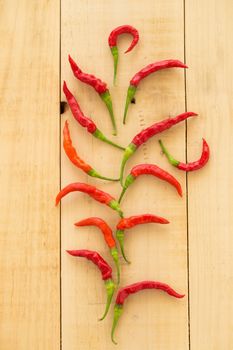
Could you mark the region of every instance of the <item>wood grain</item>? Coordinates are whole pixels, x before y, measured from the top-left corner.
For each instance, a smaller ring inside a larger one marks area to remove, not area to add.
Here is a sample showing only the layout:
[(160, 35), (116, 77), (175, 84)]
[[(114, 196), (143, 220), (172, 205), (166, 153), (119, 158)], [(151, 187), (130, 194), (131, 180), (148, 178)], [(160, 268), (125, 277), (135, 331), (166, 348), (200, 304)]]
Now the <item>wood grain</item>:
[[(67, 108), (61, 118), (59, 113), (60, 83), (65, 79), (77, 98), (85, 114), (91, 117), (108, 137), (126, 146), (139, 130), (168, 116), (174, 116), (186, 109), (196, 111), (200, 115), (187, 123), (187, 141), (185, 123), (159, 135), (177, 159), (185, 160), (187, 143), (187, 157), (189, 161), (198, 158), (201, 150), (201, 138), (205, 137), (211, 147), (211, 160), (203, 170), (188, 174), (187, 193), (185, 174), (169, 166), (158, 145), (158, 138), (154, 138), (145, 144), (128, 163), (125, 176), (133, 165), (144, 162), (157, 164), (172, 173), (182, 184), (184, 194), (181, 200), (172, 188), (158, 179), (141, 177), (129, 189), (121, 204), (126, 216), (149, 212), (170, 219), (170, 225), (144, 225), (126, 233), (125, 248), (132, 263), (129, 267), (121, 258), (121, 286), (141, 280), (152, 279), (167, 282), (178, 291), (187, 293), (184, 300), (175, 300), (160, 292), (146, 291), (133, 296), (126, 301), (124, 314), (116, 331), (117, 349), (131, 349), (186, 350), (228, 350), (233, 348), (233, 306), (231, 294), (233, 288), (232, 259), (232, 193), (231, 179), (233, 172), (231, 157), (233, 149), (232, 140), (232, 45), (231, 41), (233, 6), (231, 1), (170, 0), (158, 1), (132, 1), (42, 0), (38, 2), (26, 0), (0, 1), (0, 32), (1, 40), (0, 63), (0, 105), (1, 109), (0, 148), (1, 163), (0, 178), (1, 189), (0, 218), (0, 349), (9, 350), (89, 350), (115, 350), (110, 339), (113, 308), (104, 322), (97, 322), (105, 307), (105, 289), (97, 268), (87, 261), (67, 256), (65, 249), (86, 248), (99, 251), (114, 268), (102, 236), (96, 228), (75, 228), (72, 223), (89, 216), (100, 216), (114, 228), (119, 218), (112, 210), (99, 204), (82, 194), (73, 194), (62, 200), (61, 211), (54, 207), (54, 199), (61, 181), (62, 186), (77, 181), (90, 183), (118, 197), (121, 189), (120, 185), (89, 178), (70, 163), (60, 145), (60, 136), (65, 120), (69, 119), (71, 135), (80, 156), (102, 174), (111, 177), (118, 176), (122, 152), (95, 139), (78, 125)], [(133, 74), (147, 64), (160, 59), (176, 58), (184, 61), (184, 53), (189, 67), (186, 76), (186, 95), (184, 71), (179, 69), (164, 70), (145, 79), (140, 85), (136, 95), (136, 104), (129, 107), (127, 125), (122, 125), (123, 111), (128, 83)], [(90, 87), (79, 82), (73, 77), (67, 58), (69, 52), (84, 71), (95, 74), (109, 83), (119, 132), (117, 138), (111, 135), (111, 125), (107, 110), (98, 96)], [(108, 35), (113, 28), (124, 23), (133, 24), (140, 31), (140, 42), (131, 53), (123, 54), (132, 37), (122, 35), (118, 41), (120, 53), (117, 86), (112, 87), (113, 61), (107, 42)], [(61, 82), (59, 62), (61, 54)], [(60, 304), (60, 277), (61, 281), (61, 309)], [(61, 275), (60, 270), (60, 247), (61, 251)], [(188, 299), (188, 279), (190, 294)]]
[[(183, 112), (185, 107), (184, 82), (184, 70), (173, 69), (154, 74), (141, 83), (136, 96), (136, 104), (129, 107), (127, 126), (122, 127), (122, 119), (126, 93), (129, 80), (134, 73), (147, 64), (160, 59), (175, 58), (183, 60), (184, 54), (183, 25), (183, 1), (143, 2), (136, 0), (132, 6), (124, 1), (95, 1), (62, 1), (61, 35), (61, 59), (62, 75), (77, 98), (85, 114), (92, 117), (103, 132), (111, 138), (111, 126), (108, 114), (98, 95), (89, 87), (79, 82), (73, 76), (67, 59), (68, 53), (73, 57), (84, 71), (97, 75), (109, 83), (118, 125), (119, 135), (116, 140), (125, 146), (138, 131), (154, 122)], [(118, 219), (115, 213), (81, 194), (73, 194), (63, 200), (61, 221), (62, 245), (62, 350), (87, 349), (114, 349), (110, 339), (110, 332), (113, 313), (111, 309), (107, 319), (101, 323), (96, 321), (103, 311), (105, 302), (105, 291), (98, 270), (89, 262), (67, 256), (64, 249), (83, 248), (98, 250), (111, 264), (111, 258), (101, 236), (96, 229), (75, 228), (72, 223), (88, 216), (100, 216), (114, 227)], [(180, 199), (172, 188), (161, 181), (153, 178), (141, 178), (130, 188), (123, 201), (122, 206), (126, 216), (148, 212), (164, 216), (170, 220), (171, 224), (166, 226), (152, 225), (138, 227), (126, 236), (125, 246), (132, 263), (129, 267), (121, 261), (122, 273), (121, 286), (145, 279), (165, 281), (181, 292), (187, 292), (187, 252), (186, 227), (185, 175), (177, 171), (175, 174), (182, 184), (184, 191), (184, 199)], [(174, 300), (161, 293), (143, 292), (129, 299), (125, 307), (125, 313), (120, 322), (116, 334), (119, 350), (128, 348), (141, 349), (174, 349), (174, 342), (179, 350), (188, 349), (188, 314), (187, 297), (183, 300)], [(118, 176), (122, 152), (112, 148), (95, 139), (77, 124), (68, 109), (62, 118), (62, 129), (66, 118), (70, 121), (70, 127), (74, 143), (81, 157), (87, 160), (96, 169), (107, 176)], [(122, 36), (119, 40), (120, 56), (117, 85), (112, 87), (113, 69), (113, 62), (107, 42), (108, 33), (116, 26), (128, 22), (138, 28), (141, 38), (138, 46), (128, 55), (122, 54), (132, 38)], [(120, 193), (120, 185), (103, 182), (89, 178), (73, 166), (61, 150), (62, 158), (62, 186), (75, 181), (91, 183), (116, 196)], [(126, 172), (135, 164), (142, 162), (156, 163), (168, 170), (173, 171), (160, 152), (156, 137), (140, 149), (128, 164)], [(171, 145), (178, 156), (185, 157), (185, 128), (184, 123), (163, 135), (167, 145)]]
[(190, 67), (187, 74), (187, 100), (188, 108), (192, 108), (199, 113), (199, 117), (193, 124), (188, 126), (188, 160), (194, 159), (199, 156), (201, 148), (201, 138), (205, 137), (209, 142), (211, 149), (211, 158), (209, 163), (202, 171), (190, 174), (188, 178), (189, 196), (189, 240), (190, 262), (190, 274), (191, 348), (200, 350), (215, 349), (227, 350), (233, 348), (233, 311), (232, 294), (233, 284), (232, 261), (232, 247), (233, 243), (232, 228), (233, 221), (232, 216), (233, 206), (232, 199), (233, 195), (232, 184), (233, 165), (232, 160), (233, 145), (232, 140), (232, 131), (233, 89), (232, 78), (233, 74), (232, 59), (233, 50), (231, 35), (233, 28), (232, 16), (233, 12), (233, 5), (231, 1), (225, 0), (221, 2), (215, 1), (188, 1), (186, 3), (186, 48), (187, 62)]
[(54, 198), (59, 186), (59, 5), (58, 1), (22, 1), (10, 0), (0, 2), (1, 19), (0, 24), (1, 47), (0, 56), (0, 68), (1, 72), (0, 93), (1, 122), (0, 135), (1, 169), (0, 174), (1, 192), (0, 213), (1, 211), (0, 230), (0, 348), (6, 350), (24, 350), (28, 349), (41, 350), (59, 349), (60, 339), (59, 272), (59, 210), (54, 207)]

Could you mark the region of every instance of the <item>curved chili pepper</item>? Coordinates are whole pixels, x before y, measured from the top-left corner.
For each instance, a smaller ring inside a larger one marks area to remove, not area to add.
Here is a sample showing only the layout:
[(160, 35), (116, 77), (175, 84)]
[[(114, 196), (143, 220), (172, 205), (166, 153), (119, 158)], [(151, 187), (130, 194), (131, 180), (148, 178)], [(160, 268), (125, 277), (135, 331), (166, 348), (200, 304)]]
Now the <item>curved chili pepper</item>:
[(134, 97), (138, 86), (141, 80), (153, 73), (167, 68), (189, 68), (185, 64), (178, 60), (175, 60), (171, 59), (169, 60), (165, 60), (153, 63), (148, 65), (135, 74), (131, 80), (130, 79), (130, 84), (128, 88), (124, 113), (124, 117), (123, 121), (124, 125), (126, 121), (126, 117), (128, 109), (130, 103)]
[(210, 150), (208, 145), (205, 139), (203, 137), (203, 141), (202, 152), (201, 157), (196, 161), (187, 163), (183, 163), (178, 161), (172, 157), (163, 144), (161, 140), (159, 140), (159, 143), (163, 152), (166, 156), (170, 164), (176, 167), (181, 170), (186, 171), (192, 171), (197, 170), (205, 166), (206, 163), (208, 162), (210, 154)]
[(66, 154), (72, 163), (77, 167), (81, 169), (90, 176), (105, 180), (112, 181), (117, 181), (120, 179), (112, 179), (101, 175), (94, 169), (88, 164), (83, 161), (78, 155), (72, 143), (72, 142), (69, 129), (68, 121), (66, 119), (65, 124), (63, 130), (63, 147), (65, 151)]
[(103, 220), (101, 218), (95, 217), (91, 217), (86, 219), (85, 219), (75, 223), (75, 226), (95, 226), (99, 228), (103, 234), (105, 241), (110, 249), (111, 254), (115, 263), (117, 270), (118, 283), (119, 285), (120, 278), (120, 274), (119, 261), (118, 252), (115, 239), (114, 238), (112, 231), (108, 224)]
[(70, 107), (72, 113), (74, 117), (78, 122), (79, 124), (85, 128), (87, 128), (87, 131), (100, 140), (109, 144), (122, 150), (124, 150), (124, 147), (122, 147), (115, 143), (111, 141), (97, 128), (95, 123), (88, 117), (85, 116), (82, 111), (77, 101), (73, 95), (68, 88), (66, 83), (64, 80), (63, 87), (63, 91), (66, 96), (67, 101)]
[(116, 237), (120, 245), (122, 255), (124, 259), (127, 263), (131, 262), (126, 258), (124, 250), (124, 231), (125, 229), (129, 229), (137, 225), (151, 223), (168, 224), (169, 222), (167, 219), (157, 216), (150, 214), (141, 214), (143, 215), (132, 216), (127, 218), (123, 218), (118, 222), (117, 226)]
[(132, 284), (120, 289), (118, 292), (115, 305), (114, 308), (114, 317), (111, 334), (112, 343), (117, 344), (115, 340), (114, 339), (114, 332), (120, 317), (122, 315), (123, 309), (123, 305), (126, 298), (130, 295), (138, 292), (139, 291), (146, 289), (156, 289), (161, 290), (172, 296), (176, 298), (182, 298), (186, 295), (178, 293), (168, 285), (164, 283), (160, 282), (152, 281), (144, 281)]
[(138, 176), (143, 175), (152, 175), (171, 184), (171, 185), (175, 187), (179, 195), (182, 197), (182, 189), (180, 184), (171, 174), (164, 170), (153, 164), (141, 164), (135, 166), (131, 169), (130, 173), (126, 178), (120, 197), (118, 201), (120, 203), (124, 194), (127, 189), (135, 180)]
[(67, 250), (67, 253), (73, 256), (78, 257), (82, 257), (86, 258), (94, 263), (99, 269), (102, 275), (102, 279), (104, 280), (107, 294), (107, 298), (106, 307), (103, 316), (99, 320), (103, 320), (106, 316), (108, 312), (114, 292), (116, 288), (116, 286), (112, 279), (112, 269), (110, 265), (95, 251), (83, 250)]
[(119, 35), (128, 33), (132, 35), (133, 39), (130, 46), (129, 47), (125, 52), (126, 53), (130, 52), (135, 46), (138, 42), (139, 39), (139, 35), (138, 30), (130, 25), (122, 25), (112, 30), (110, 34), (108, 39), (108, 43), (112, 53), (114, 61), (114, 83), (115, 85), (117, 69), (118, 61), (118, 55), (117, 40)]
[(123, 213), (120, 207), (118, 202), (109, 194), (96, 188), (97, 187), (88, 184), (82, 183), (71, 183), (62, 189), (58, 194), (56, 198), (56, 205), (59, 205), (58, 204), (63, 197), (72, 192), (78, 191), (81, 192), (85, 193), (97, 201), (101, 203), (105, 204), (110, 207), (114, 210), (116, 210), (121, 217), (123, 216)]
[(116, 125), (115, 120), (114, 114), (113, 112), (112, 101), (109, 90), (106, 83), (101, 80), (93, 75), (82, 72), (81, 69), (77, 66), (76, 62), (72, 59), (70, 55), (69, 56), (69, 60), (71, 68), (75, 77), (79, 80), (93, 87), (95, 90), (99, 95), (105, 104), (108, 110), (110, 115), (113, 128), (113, 135), (116, 135), (117, 133)]
[(155, 135), (168, 129), (180, 122), (185, 120), (190, 117), (195, 116), (197, 116), (197, 114), (193, 112), (186, 112), (184, 113), (179, 115), (175, 117), (166, 119), (151, 125), (137, 134), (126, 148), (123, 157), (121, 165), (120, 179), (122, 186), (123, 184), (123, 174), (125, 165), (127, 161), (135, 152), (139, 147), (149, 139)]

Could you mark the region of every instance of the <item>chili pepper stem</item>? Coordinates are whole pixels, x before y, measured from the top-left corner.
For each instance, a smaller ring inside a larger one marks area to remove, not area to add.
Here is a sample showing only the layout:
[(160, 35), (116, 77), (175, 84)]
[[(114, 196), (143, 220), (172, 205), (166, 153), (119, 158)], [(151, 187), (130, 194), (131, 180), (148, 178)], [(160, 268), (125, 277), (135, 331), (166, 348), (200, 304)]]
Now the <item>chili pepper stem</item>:
[(115, 119), (113, 111), (112, 102), (110, 94), (108, 90), (101, 94), (100, 95), (101, 99), (102, 99), (106, 106), (109, 112), (111, 118), (113, 129), (113, 135), (117, 135), (117, 130), (116, 126)]
[(120, 204), (121, 202), (121, 201), (125, 193), (127, 188), (124, 186), (121, 193), (119, 198), (118, 201)]
[(131, 263), (127, 258), (124, 251), (124, 231), (122, 230), (117, 230), (116, 233), (116, 237), (120, 245), (121, 252), (123, 257), (125, 261), (129, 264)]
[(106, 316), (108, 312), (109, 308), (110, 307), (113, 295), (116, 288), (116, 287), (113, 281), (111, 280), (113, 279), (109, 279), (105, 281), (105, 285), (107, 293), (107, 299), (106, 306), (103, 316), (98, 320), (102, 321)]
[(105, 180), (110, 181), (119, 181), (119, 177), (118, 179), (116, 179), (105, 177), (99, 174), (96, 170), (92, 169), (88, 172), (88, 176), (89, 174), (90, 176)]
[(123, 213), (119, 205), (119, 202), (115, 201), (117, 200), (112, 200), (108, 205), (114, 210), (116, 210), (120, 216), (121, 217), (123, 217)]
[(164, 153), (168, 160), (170, 164), (176, 167), (179, 165), (179, 160), (178, 162), (175, 158), (174, 159), (165, 147), (162, 141), (163, 140), (159, 140), (159, 143), (163, 153)]
[(136, 92), (137, 87), (133, 86), (134, 85), (130, 85), (128, 89), (127, 94), (125, 108), (124, 113), (123, 124), (127, 123), (126, 122), (126, 117), (129, 105), (131, 102)]
[(104, 142), (109, 144), (119, 149), (124, 150), (125, 150), (125, 148), (111, 141), (98, 129), (96, 129), (94, 133), (92, 135)]
[(128, 159), (130, 158), (137, 148), (135, 144), (131, 143), (130, 143), (125, 150), (122, 161), (121, 165), (120, 174), (120, 182), (123, 187), (123, 178), (125, 165)]
[(118, 201), (120, 203), (122, 199), (124, 194), (129, 186), (134, 182), (135, 178), (132, 174), (129, 174), (126, 178), (125, 183), (123, 187), (123, 189), (121, 193), (120, 197)]
[(115, 304), (114, 309), (114, 317), (111, 333), (111, 339), (114, 344), (117, 345), (117, 343), (114, 338), (114, 335), (115, 329), (119, 320), (119, 319), (122, 314), (123, 310), (123, 306), (118, 304)]
[(114, 74), (113, 83), (115, 86), (116, 82), (117, 69), (118, 63), (118, 48), (116, 46), (112, 46), (114, 47), (111, 47), (111, 51), (113, 56), (114, 62)]
[(112, 247), (114, 248), (111, 248), (111, 254), (115, 263), (117, 271), (117, 283), (119, 286), (120, 280), (120, 274), (119, 259), (118, 252), (116, 247)]

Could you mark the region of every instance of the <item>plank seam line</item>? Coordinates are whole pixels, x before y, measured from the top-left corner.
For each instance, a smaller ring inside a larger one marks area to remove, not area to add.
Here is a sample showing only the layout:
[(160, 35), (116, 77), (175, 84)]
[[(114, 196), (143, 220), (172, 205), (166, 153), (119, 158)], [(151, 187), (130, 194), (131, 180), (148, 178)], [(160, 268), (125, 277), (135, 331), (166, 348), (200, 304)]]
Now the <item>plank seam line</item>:
[[(185, 173), (186, 187), (186, 231), (187, 239), (186, 237), (187, 245), (187, 278), (188, 300), (188, 346), (189, 350), (191, 350), (191, 339), (190, 318), (190, 270), (189, 261), (190, 257), (189, 246), (189, 197), (188, 176), (188, 172)], [(183, 29), (184, 37), (183, 35), (184, 45), (184, 62), (186, 65), (186, 0), (183, 0)], [(185, 160), (187, 164), (188, 158), (188, 126), (187, 119), (185, 122)], [(184, 68), (184, 81), (185, 103), (185, 110), (187, 113), (187, 78), (186, 71)]]

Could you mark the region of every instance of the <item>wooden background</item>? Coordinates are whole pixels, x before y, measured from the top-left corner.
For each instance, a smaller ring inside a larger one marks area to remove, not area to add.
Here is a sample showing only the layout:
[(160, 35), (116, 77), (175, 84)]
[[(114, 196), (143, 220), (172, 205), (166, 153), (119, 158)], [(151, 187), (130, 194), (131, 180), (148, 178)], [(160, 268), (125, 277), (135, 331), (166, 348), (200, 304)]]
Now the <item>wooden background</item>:
[[(70, 163), (61, 147), (61, 132), (66, 118), (70, 121), (71, 134), (80, 155), (106, 176), (117, 176), (122, 153), (94, 139), (74, 121), (68, 108), (60, 117), (61, 83), (65, 80), (78, 99), (83, 110), (95, 120), (99, 128), (112, 138), (108, 113), (96, 93), (73, 77), (67, 59), (69, 52), (84, 70), (97, 75), (109, 83), (119, 130), (118, 142), (126, 145), (137, 131), (154, 122), (190, 110), (197, 112), (200, 116), (180, 125), (161, 135), (166, 144), (178, 159), (191, 161), (199, 157), (203, 135), (211, 146), (211, 160), (203, 170), (186, 175), (168, 165), (158, 146), (158, 138), (154, 138), (141, 148), (128, 164), (127, 173), (133, 165), (142, 162), (156, 163), (173, 173), (182, 184), (184, 195), (181, 200), (171, 187), (153, 178), (142, 178), (129, 189), (122, 204), (126, 216), (148, 212), (163, 216), (170, 220), (170, 225), (144, 225), (127, 234), (125, 246), (132, 263), (129, 267), (122, 261), (122, 286), (143, 279), (154, 279), (169, 283), (178, 291), (187, 293), (182, 301), (170, 298), (162, 293), (150, 291), (140, 293), (128, 299), (116, 333), (118, 349), (199, 350), (228, 350), (233, 348), (233, 312), (232, 231), (233, 191), (232, 183), (233, 79), (232, 58), (233, 4), (231, 0), (165, 0), (161, 1), (85, 0), (40, 0), (0, 0), (0, 34), (1, 40), (0, 63), (0, 102), (1, 110), (0, 147), (1, 157), (0, 180), (1, 188), (0, 283), (0, 350), (75, 350), (103, 350), (116, 349), (109, 339), (113, 312), (101, 323), (96, 321), (103, 311), (105, 302), (105, 290), (98, 271), (92, 264), (69, 257), (64, 250), (70, 248), (96, 249), (111, 263), (111, 258), (97, 229), (75, 228), (73, 222), (89, 216), (100, 216), (114, 226), (119, 218), (115, 213), (81, 194), (73, 194), (64, 199), (60, 209), (54, 206), (54, 199), (60, 187), (75, 181), (92, 183), (118, 197), (121, 186), (88, 178)], [(169, 58), (185, 60), (189, 67), (186, 73), (182, 69), (166, 70), (155, 74), (141, 83), (136, 96), (136, 104), (129, 107), (127, 126), (121, 124), (127, 86), (132, 75), (143, 66), (154, 61)], [(117, 86), (112, 86), (113, 62), (107, 43), (108, 34), (115, 27), (125, 23), (133, 24), (140, 31), (140, 42), (131, 53), (123, 56), (123, 50), (128, 47), (131, 38), (123, 35), (119, 41), (120, 57)]]

